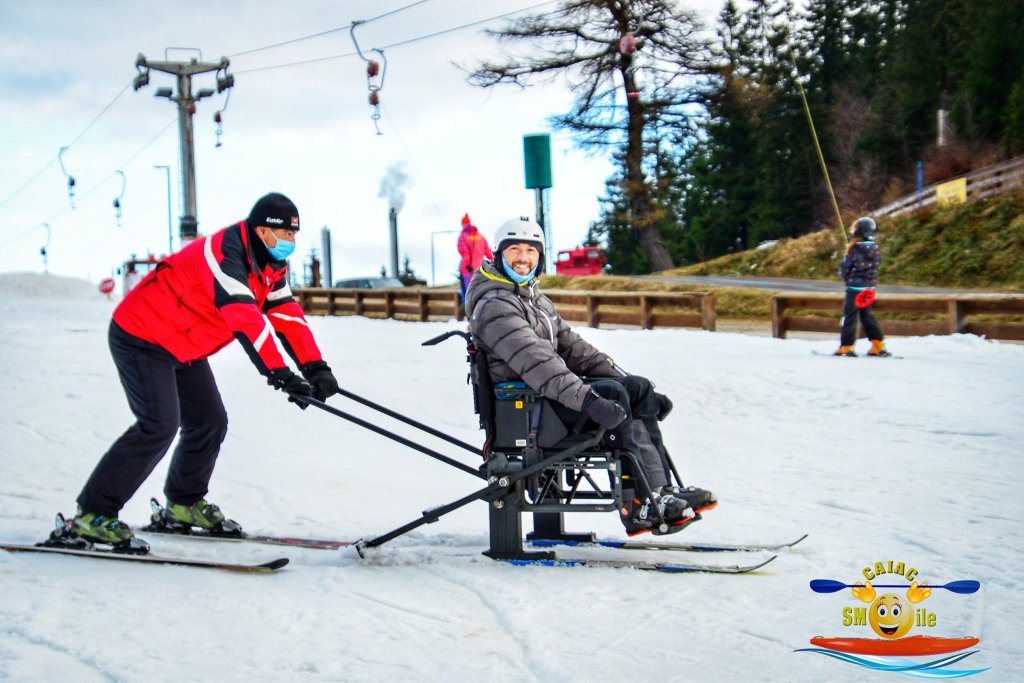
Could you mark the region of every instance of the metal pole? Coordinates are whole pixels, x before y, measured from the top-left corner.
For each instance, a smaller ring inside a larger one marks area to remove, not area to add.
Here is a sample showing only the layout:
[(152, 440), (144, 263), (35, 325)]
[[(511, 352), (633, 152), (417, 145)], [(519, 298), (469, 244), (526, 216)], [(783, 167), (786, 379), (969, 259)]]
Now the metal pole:
[(392, 273), (392, 277), (399, 278), (398, 253), (398, 242), (397, 211), (393, 206), (389, 211), (390, 244), (391, 248), (390, 261)]
[(170, 167), (167, 165), (154, 165), (154, 169), (165, 169), (167, 189), (167, 215), (168, 237), (168, 255), (173, 254), (173, 237), (172, 220), (171, 197), (171, 190)]
[(553, 245), (552, 232), (547, 215), (548, 209), (546, 200), (548, 191), (544, 188), (535, 188), (535, 210), (538, 224), (543, 229), (545, 237), (545, 249), (547, 256), (545, 259), (547, 272), (552, 274), (555, 261), (553, 257)]
[(193, 131), (193, 114), (195, 110), (195, 101), (192, 97), (191, 88), (191, 73), (180, 73), (178, 77), (178, 96), (173, 100), (177, 102), (179, 117), (179, 137), (183, 187), (183, 212), (180, 223), (180, 232), (182, 239), (190, 240), (196, 238), (198, 231), (196, 189), (195, 184), (195, 165)]
[(322, 251), (323, 255), (322, 262), (322, 267), (324, 286), (329, 287), (333, 286), (332, 254), (331, 235), (330, 229), (326, 225), (321, 229)]
[[(230, 61), (224, 56), (217, 63), (201, 62), (201, 51), (195, 50), (199, 55), (199, 59), (194, 58), (187, 62), (159, 61), (148, 61), (143, 54), (138, 55), (136, 66), (140, 72), (133, 82), (135, 91), (149, 83), (149, 69), (175, 75), (179, 91), (175, 96), (170, 88), (161, 88), (155, 94), (176, 103), (178, 110), (182, 184), (182, 200), (183, 213), (180, 219), (180, 236), (182, 240), (195, 240), (198, 231), (193, 130), (193, 116), (196, 110), (196, 102), (215, 93), (213, 89), (203, 89), (194, 95), (191, 89), (193, 75), (215, 71), (224, 73), (217, 80), (218, 92), (233, 87), (233, 77), (226, 73)], [(193, 48), (168, 48), (165, 52), (179, 49), (189, 50)]]

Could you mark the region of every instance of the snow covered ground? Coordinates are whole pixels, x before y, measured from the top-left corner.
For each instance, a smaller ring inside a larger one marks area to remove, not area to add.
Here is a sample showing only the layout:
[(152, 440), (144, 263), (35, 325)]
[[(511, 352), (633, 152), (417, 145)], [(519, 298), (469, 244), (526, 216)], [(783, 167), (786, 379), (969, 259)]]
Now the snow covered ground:
[[(0, 679), (16, 681), (626, 681), (872, 681), (898, 678), (898, 674), (868, 671), (803, 649), (815, 635), (876, 637), (868, 626), (843, 626), (843, 610), (861, 605), (848, 592), (813, 594), (809, 579), (863, 580), (861, 569), (894, 560), (932, 584), (976, 578), (983, 588), (971, 596), (937, 589), (915, 608), (937, 616), (935, 627), (914, 627), (912, 635), (979, 636), (978, 652), (953, 668), (992, 668), (977, 680), (1024, 680), (1024, 648), (1021, 644), (1024, 454), (1024, 346), (989, 342), (972, 336), (893, 338), (889, 347), (903, 359), (837, 359), (811, 354), (831, 351), (836, 340), (780, 340), (687, 330), (580, 330), (632, 372), (652, 376), (677, 405), (665, 428), (670, 449), (686, 477), (720, 495), (720, 507), (670, 541), (785, 541), (809, 532), (809, 538), (758, 573), (745, 575), (665, 574), (620, 569), (508, 567), (478, 555), (486, 546), (486, 507), (477, 502), (360, 560), (352, 550), (337, 552), (149, 538), (159, 553), (249, 561), (287, 555), (292, 563), (275, 575), (245, 576), (195, 569), (0, 552)], [(230, 346), (212, 360), (232, 424), (209, 496), (250, 531), (353, 539), (374, 536), (480, 487), (477, 479), (317, 409), (300, 411), (267, 386), (237, 346)], [(55, 512), (73, 513), (75, 496), (103, 451), (132, 421), (105, 344), (112, 303), (83, 281), (41, 275), (0, 274), (0, 539), (29, 544), (46, 536)], [(477, 444), (480, 440), (465, 378), (464, 350), (458, 341), (422, 348), (419, 342), (457, 326), (457, 322), (420, 324), (349, 317), (310, 320), (326, 356), (345, 388)], [(126, 521), (145, 522), (150, 496), (161, 496), (165, 461), (122, 513)], [(614, 514), (572, 515), (566, 527), (623, 537)], [(336, 396), (330, 403), (419, 439), (413, 432)], [(475, 466), (474, 458), (428, 438), (422, 441)], [(684, 554), (686, 560), (733, 563), (736, 556)], [(875, 582), (906, 583), (888, 573)]]

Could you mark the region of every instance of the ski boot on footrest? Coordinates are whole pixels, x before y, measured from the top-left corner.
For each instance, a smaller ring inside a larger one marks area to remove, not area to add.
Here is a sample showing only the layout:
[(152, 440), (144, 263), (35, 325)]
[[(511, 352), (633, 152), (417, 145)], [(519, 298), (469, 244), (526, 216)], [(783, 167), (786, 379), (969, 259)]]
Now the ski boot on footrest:
[(184, 534), (196, 533), (220, 537), (244, 537), (245, 535), (240, 524), (230, 519), (226, 519), (218, 506), (202, 499), (191, 505), (168, 502), (167, 508), (164, 507), (153, 497), (150, 502), (152, 511), (150, 530)]
[(683, 500), (698, 514), (711, 509), (717, 505), (717, 497), (710, 491), (693, 486), (668, 486), (662, 486), (659, 491), (663, 495), (671, 495), (678, 499)]
[(55, 528), (51, 533), (47, 540), (37, 545), (45, 547), (67, 548), (78, 550), (93, 550), (95, 544), (109, 545), (112, 552), (131, 554), (147, 554), (151, 548), (147, 542), (137, 538), (129, 527), (117, 518), (93, 513), (81, 513), (71, 520), (66, 520), (62, 513), (57, 513), (55, 520)]
[(684, 501), (671, 495), (656, 494), (652, 495), (658, 511), (653, 510), (650, 499), (641, 499), (628, 494), (623, 495), (625, 500), (620, 512), (620, 518), (628, 536), (634, 536), (649, 532), (655, 535), (664, 535), (678, 532), (701, 517)]

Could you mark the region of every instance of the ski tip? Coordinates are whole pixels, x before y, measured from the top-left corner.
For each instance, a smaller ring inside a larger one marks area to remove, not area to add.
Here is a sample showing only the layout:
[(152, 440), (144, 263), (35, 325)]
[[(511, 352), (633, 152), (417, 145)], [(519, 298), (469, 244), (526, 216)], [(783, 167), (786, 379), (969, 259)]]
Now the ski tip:
[(289, 558), (283, 557), (262, 564), (257, 566), (268, 571), (275, 571), (289, 564)]
[(241, 573), (268, 573), (276, 571), (289, 564), (289, 558), (283, 557), (262, 563), (256, 564), (233, 564), (227, 563), (223, 564), (213, 563), (209, 565), (214, 568)]

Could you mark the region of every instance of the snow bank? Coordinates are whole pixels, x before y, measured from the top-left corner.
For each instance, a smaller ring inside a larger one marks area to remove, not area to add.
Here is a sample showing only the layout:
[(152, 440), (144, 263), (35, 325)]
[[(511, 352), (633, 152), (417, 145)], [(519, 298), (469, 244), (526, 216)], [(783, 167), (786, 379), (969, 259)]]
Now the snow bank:
[[(932, 584), (961, 579), (981, 580), (982, 591), (968, 597), (937, 590), (920, 607), (938, 616), (938, 625), (912, 634), (981, 637), (980, 650), (962, 665), (990, 669), (986, 680), (1024, 680), (1024, 655), (1017, 621), (1024, 606), (1020, 548), (1024, 547), (1024, 420), (1024, 347), (965, 336), (891, 339), (888, 345), (903, 359), (838, 359), (811, 353), (832, 351), (834, 340), (783, 340), (687, 330), (579, 330), (633, 373), (650, 375), (677, 406), (664, 425), (668, 446), (687, 480), (715, 490), (722, 503), (681, 536), (703, 542), (787, 541), (808, 532), (809, 538), (755, 575), (672, 575), (612, 569), (511, 568), (485, 559), (487, 507), (476, 502), (360, 560), (352, 550), (333, 552), (149, 538), (159, 553), (253, 561), (286, 554), (292, 563), (273, 576), (239, 576), (194, 569), (126, 565), (64, 557), (0, 554), (0, 679), (92, 681), (580, 681), (876, 681), (897, 679), (803, 651), (812, 636), (873, 637), (867, 626), (843, 626), (843, 608), (860, 606), (848, 593), (817, 595), (807, 587), (810, 579), (863, 580), (862, 568), (890, 560), (912, 564)], [(381, 534), (478, 488), (481, 481), (319, 410), (300, 411), (268, 386), (234, 344), (211, 360), (231, 421), (209, 496), (250, 531), (354, 539)], [(29, 544), (46, 536), (55, 512), (73, 513), (75, 497), (99, 457), (132, 421), (105, 343), (112, 303), (81, 279), (0, 274), (0, 346), (6, 350), (0, 384), (0, 539)], [(425, 349), (420, 342), (460, 326), (456, 323), (412, 323), (349, 317), (309, 320), (329, 362), (345, 388), (473, 443), (481, 442), (466, 376), (465, 352), (457, 341)], [(337, 397), (331, 403), (475, 465), (480, 461)], [(160, 497), (168, 456), (121, 513), (130, 523), (146, 521), (149, 496)], [(566, 519), (566, 528), (622, 538), (615, 514), (575, 514)], [(689, 561), (736, 562), (737, 557), (680, 553)]]

